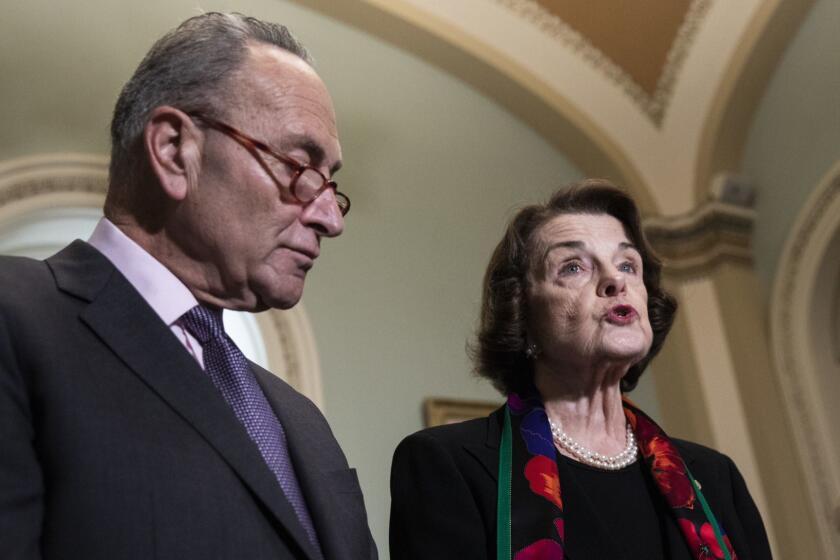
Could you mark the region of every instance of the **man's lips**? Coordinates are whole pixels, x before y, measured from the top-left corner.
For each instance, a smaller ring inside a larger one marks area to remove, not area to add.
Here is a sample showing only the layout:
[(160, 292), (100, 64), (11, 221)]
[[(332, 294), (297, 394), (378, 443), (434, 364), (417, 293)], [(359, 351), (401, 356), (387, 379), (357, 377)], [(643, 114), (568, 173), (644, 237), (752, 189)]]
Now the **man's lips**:
[(300, 267), (306, 270), (312, 268), (315, 259), (317, 259), (319, 253), (318, 251), (305, 248), (301, 248), (287, 247), (287, 249), (295, 255)]
[(617, 305), (613, 307), (607, 312), (606, 317), (607, 322), (618, 325), (626, 325), (631, 323), (639, 316), (635, 309), (632, 305), (623, 304), (621, 305)]

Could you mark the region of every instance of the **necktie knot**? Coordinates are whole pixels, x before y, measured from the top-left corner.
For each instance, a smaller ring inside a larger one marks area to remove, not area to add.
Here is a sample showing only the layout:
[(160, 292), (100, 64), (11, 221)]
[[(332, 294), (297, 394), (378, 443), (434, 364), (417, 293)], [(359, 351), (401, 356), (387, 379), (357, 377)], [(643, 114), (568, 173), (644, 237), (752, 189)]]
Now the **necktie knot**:
[(197, 305), (191, 309), (181, 317), (183, 324), (196, 339), (203, 345), (212, 340), (224, 336), (224, 329), (221, 309), (210, 309), (202, 305)]

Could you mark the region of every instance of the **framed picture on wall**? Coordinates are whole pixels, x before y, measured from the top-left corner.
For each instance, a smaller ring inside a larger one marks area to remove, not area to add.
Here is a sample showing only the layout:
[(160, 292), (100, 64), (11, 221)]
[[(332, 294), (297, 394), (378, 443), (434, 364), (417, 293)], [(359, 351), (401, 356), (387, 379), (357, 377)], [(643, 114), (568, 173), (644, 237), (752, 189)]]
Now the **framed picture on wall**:
[(479, 401), (449, 398), (431, 397), (424, 400), (424, 418), (426, 427), (449, 424), (486, 416), (501, 406), (501, 402)]

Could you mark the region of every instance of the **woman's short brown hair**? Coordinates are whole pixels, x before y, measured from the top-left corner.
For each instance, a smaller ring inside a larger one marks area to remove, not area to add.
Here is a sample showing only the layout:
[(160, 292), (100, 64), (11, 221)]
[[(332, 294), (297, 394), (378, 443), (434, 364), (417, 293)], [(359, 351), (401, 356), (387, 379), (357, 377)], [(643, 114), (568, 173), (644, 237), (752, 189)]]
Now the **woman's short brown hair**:
[(653, 333), (652, 345), (647, 355), (631, 367), (621, 382), (622, 391), (632, 391), (649, 362), (659, 351), (672, 325), (677, 306), (675, 299), (660, 287), (662, 265), (644, 237), (637, 205), (629, 195), (606, 180), (589, 179), (560, 188), (546, 204), (532, 205), (521, 209), (510, 222), (503, 237), (493, 254), (484, 277), (481, 316), (476, 339), (470, 348), (477, 375), (488, 378), (503, 394), (527, 390), (533, 382), (533, 362), (526, 356), (527, 292), (529, 273), (532, 269), (538, 233), (545, 224), (559, 214), (605, 214), (615, 217), (623, 224), (626, 234), (639, 251), (643, 262), (643, 279), (648, 295), (648, 314)]

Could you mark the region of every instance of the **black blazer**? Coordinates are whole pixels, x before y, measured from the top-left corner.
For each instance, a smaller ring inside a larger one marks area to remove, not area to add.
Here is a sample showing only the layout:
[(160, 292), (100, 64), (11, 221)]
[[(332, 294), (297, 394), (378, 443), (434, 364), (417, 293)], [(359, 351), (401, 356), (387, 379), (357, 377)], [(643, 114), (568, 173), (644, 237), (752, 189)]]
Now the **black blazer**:
[[(485, 418), (426, 429), (405, 438), (395, 451), (391, 474), (391, 498), (390, 548), (392, 558), (404, 560), (434, 559), (439, 560), (496, 560), (496, 511), (499, 446), (503, 416), (502, 408)], [(685, 441), (673, 440), (695, 478), (701, 482), (704, 495), (724, 528), (740, 560), (763, 560), (771, 558), (767, 536), (759, 514), (736, 467), (729, 458), (711, 449)], [(566, 517), (567, 550), (569, 558), (586, 560), (603, 559), (616, 560), (622, 557), (605, 527), (575, 527), (574, 515)], [(663, 523), (666, 546), (670, 554), (688, 551), (676, 522), (669, 516)], [(595, 533), (594, 543), (602, 549), (577, 550), (572, 535), (581, 530)]]
[[(169, 329), (106, 258), (88, 244), (77, 241), (46, 261), (0, 257), (0, 559), (68, 558), (101, 559), (315, 559), (305, 533), (269, 468), (219, 392)], [(291, 456), (327, 560), (373, 559), (377, 556), (356, 474), (347, 462), (323, 416), (311, 402), (275, 376), (253, 364), (255, 374), (288, 436)]]

